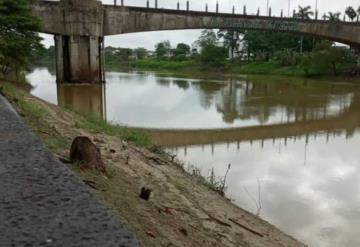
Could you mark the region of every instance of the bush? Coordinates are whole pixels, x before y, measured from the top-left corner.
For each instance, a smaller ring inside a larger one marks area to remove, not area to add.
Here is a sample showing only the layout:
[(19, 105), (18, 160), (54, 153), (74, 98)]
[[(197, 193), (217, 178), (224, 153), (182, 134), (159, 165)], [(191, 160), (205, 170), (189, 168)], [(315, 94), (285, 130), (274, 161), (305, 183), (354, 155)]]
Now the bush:
[(200, 62), (205, 65), (215, 66), (224, 65), (225, 61), (227, 57), (227, 51), (225, 48), (216, 46), (217, 45), (209, 44), (207, 45), (205, 45), (202, 49), (199, 58)]

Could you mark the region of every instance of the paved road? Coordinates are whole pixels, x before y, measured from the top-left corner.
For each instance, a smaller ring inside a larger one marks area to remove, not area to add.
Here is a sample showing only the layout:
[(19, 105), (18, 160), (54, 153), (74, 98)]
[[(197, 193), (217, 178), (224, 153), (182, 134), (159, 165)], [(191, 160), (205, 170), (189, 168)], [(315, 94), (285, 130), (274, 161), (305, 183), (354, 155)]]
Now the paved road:
[(65, 166), (59, 162), (45, 149), (41, 143), (24, 124), (4, 98), (0, 95), (0, 247), (15, 246), (62, 246), (66, 247), (77, 246), (91, 247), (130, 246), (139, 246), (138, 242), (129, 232), (110, 216), (106, 209), (92, 197), (84, 184)]

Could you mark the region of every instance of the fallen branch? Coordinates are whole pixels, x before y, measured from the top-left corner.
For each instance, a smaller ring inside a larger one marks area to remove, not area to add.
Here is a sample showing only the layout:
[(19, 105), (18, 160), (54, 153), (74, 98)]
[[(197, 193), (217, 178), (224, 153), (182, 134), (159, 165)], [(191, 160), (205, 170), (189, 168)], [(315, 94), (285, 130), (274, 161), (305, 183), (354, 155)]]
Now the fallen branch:
[(229, 218), (229, 222), (230, 221), (235, 224), (244, 229), (252, 233), (261, 237), (265, 237), (264, 236), (263, 234), (256, 231), (236, 221), (235, 219)]
[(215, 221), (221, 225), (228, 227), (231, 227), (231, 225), (213, 216), (209, 214), (207, 214), (210, 219)]
[(51, 135), (51, 133), (41, 130), (37, 129), (39, 130), (35, 130), (36, 132), (48, 135)]
[(56, 154), (53, 155), (61, 162), (65, 164), (71, 164), (72, 162), (68, 159), (60, 155)]
[(90, 187), (96, 190), (100, 190), (94, 185), (97, 184), (93, 181), (87, 180), (83, 180), (84, 183)]

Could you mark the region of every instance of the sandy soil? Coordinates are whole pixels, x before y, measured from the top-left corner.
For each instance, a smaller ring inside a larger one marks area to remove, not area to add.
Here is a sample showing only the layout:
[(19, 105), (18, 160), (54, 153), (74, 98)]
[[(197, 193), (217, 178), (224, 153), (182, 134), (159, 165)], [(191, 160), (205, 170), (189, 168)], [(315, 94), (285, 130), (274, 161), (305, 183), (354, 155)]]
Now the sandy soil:
[[(287, 246), (295, 247), (304, 245), (271, 225), (252, 214), (241, 209), (201, 183), (195, 178), (186, 173), (176, 164), (146, 150), (138, 148), (117, 138), (101, 134), (91, 134), (83, 130), (76, 128), (75, 115), (30, 96), (29, 99), (43, 105), (51, 114), (43, 120), (48, 122), (56, 132), (72, 140), (77, 136), (89, 136), (99, 148), (111, 174), (110, 178), (92, 171), (83, 171), (72, 167), (86, 183), (91, 185), (90, 189), (130, 230), (134, 232), (141, 241), (143, 246), (154, 246), (158, 247), (182, 246), (186, 247), (197, 246), (209, 247), (214, 246), (228, 247), (255, 246)], [(145, 186), (151, 188), (152, 192), (150, 200), (146, 201), (139, 198), (140, 189)], [(59, 156), (67, 157), (69, 151), (65, 150)]]

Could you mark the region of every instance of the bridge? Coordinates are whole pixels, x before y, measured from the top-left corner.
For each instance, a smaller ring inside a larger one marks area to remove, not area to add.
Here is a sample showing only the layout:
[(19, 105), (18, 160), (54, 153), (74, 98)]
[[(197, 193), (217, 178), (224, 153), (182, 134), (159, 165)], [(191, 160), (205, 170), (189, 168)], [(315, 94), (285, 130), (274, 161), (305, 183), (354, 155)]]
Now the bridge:
[(145, 7), (139, 7), (104, 5), (98, 0), (59, 0), (61, 2), (33, 0), (31, 6), (33, 14), (42, 20), (42, 27), (41, 32), (55, 35), (57, 82), (62, 83), (82, 82), (93, 83), (104, 81), (104, 60), (103, 53), (105, 36), (137, 32), (189, 29), (213, 29), (217, 28), (224, 29), (236, 28), (252, 30), (268, 30), (309, 35), (335, 41), (354, 46), (360, 47), (360, 23), (348, 22), (342, 22), (266, 16), (229, 13), (209, 12), (190, 11), (188, 4), (186, 10), (175, 10)]

